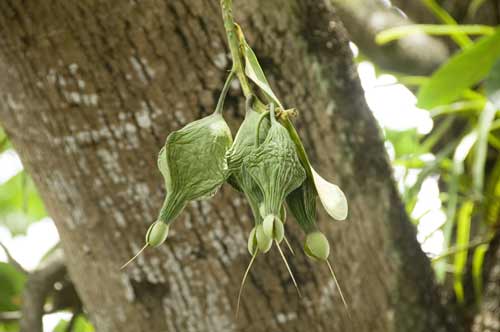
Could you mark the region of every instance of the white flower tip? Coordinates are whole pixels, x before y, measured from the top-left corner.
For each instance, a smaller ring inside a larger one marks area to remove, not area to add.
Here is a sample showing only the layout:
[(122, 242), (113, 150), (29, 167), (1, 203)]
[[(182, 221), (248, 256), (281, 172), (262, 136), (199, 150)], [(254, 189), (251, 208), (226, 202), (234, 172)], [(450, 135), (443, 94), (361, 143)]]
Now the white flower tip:
[(322, 177), (312, 168), (311, 169), (316, 189), (321, 202), (323, 206), (329, 215), (333, 218), (337, 220), (346, 220), (348, 213), (348, 205), (347, 200), (344, 194), (340, 188), (336, 185), (329, 182)]

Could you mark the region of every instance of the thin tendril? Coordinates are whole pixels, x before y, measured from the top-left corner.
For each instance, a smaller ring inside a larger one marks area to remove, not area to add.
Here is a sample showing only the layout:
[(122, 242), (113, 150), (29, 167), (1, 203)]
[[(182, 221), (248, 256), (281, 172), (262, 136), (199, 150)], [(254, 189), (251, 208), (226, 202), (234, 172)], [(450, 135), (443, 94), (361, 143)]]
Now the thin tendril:
[(124, 269), (127, 266), (139, 256), (148, 246), (147, 242), (132, 258), (123, 265), (121, 266), (120, 270)]
[(284, 255), (281, 249), (277, 240), (275, 240), (276, 245), (281, 256), (288, 271), (290, 275), (294, 285), (298, 293), (299, 297), (303, 297), (302, 296), (299, 289), (295, 279), (292, 272)]
[(217, 103), (214, 113), (221, 114), (222, 114), (225, 99), (231, 83), (233, 79), (235, 74), (234, 70), (231, 70), (228, 75), (225, 82), (222, 90)]
[(241, 283), (238, 295), (237, 301), (236, 314), (236, 319), (238, 316), (239, 310), (241, 297), (244, 285), (245, 282), (252, 265), (257, 255), (258, 251), (259, 250), (255, 250), (255, 252), (252, 257), (246, 270)]
[(346, 301), (343, 295), (343, 293), (340, 286), (335, 274), (333, 268), (328, 260), (326, 260), (326, 262), (329, 268), (330, 272), (339, 291), (340, 296), (350, 320), (352, 321), (351, 315)]

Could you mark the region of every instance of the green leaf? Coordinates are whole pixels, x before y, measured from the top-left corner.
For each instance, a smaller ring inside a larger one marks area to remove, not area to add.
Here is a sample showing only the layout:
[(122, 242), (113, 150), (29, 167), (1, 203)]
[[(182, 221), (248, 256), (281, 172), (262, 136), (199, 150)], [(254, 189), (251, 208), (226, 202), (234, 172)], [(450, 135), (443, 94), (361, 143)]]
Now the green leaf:
[(484, 85), (485, 92), (487, 97), (495, 107), (496, 109), (500, 109), (500, 59), (498, 59), (493, 66), (486, 79)]
[(458, 98), (466, 89), (477, 83), (487, 75), (500, 55), (500, 28), (493, 35), (481, 38), (479, 41), (461, 51), (452, 57), (433, 74), (430, 80), (423, 85), (419, 91), (418, 96), (418, 107), (429, 109), (451, 102)]
[(492, 35), (495, 31), (494, 27), (483, 25), (452, 25), (430, 24), (413, 24), (411, 25), (404, 25), (384, 30), (376, 35), (375, 40), (377, 44), (382, 45), (398, 39), (403, 38), (411, 34), (422, 33), (433, 35), (451, 35), (455, 37), (465, 34), (478, 35)]
[(4, 225), (10, 230), (13, 235), (24, 234), (30, 223), (40, 220), (47, 215), (45, 211), (44, 206), (32, 181), (25, 172), (21, 172), (0, 186), (0, 225)]
[[(469, 200), (463, 203), (458, 215), (457, 232), (456, 247), (467, 247), (470, 237), (471, 218), (474, 207), (474, 202)], [(454, 278), (455, 276), (454, 285), (455, 293), (459, 302), (463, 302), (464, 296), (463, 284), (462, 279), (466, 265), (467, 260), (468, 250), (460, 250), (455, 254), (454, 263)]]
[[(445, 24), (452, 25), (458, 25), (455, 19), (443, 8), (434, 0), (421, 0), (424, 4), (436, 17)], [(451, 35), (452, 39), (461, 47), (463, 48), (471, 44), (472, 42), (468, 36), (464, 34), (459, 35)]]
[[(448, 182), (448, 200), (446, 212), (446, 222), (443, 229), (444, 237), (444, 243), (443, 250), (447, 250), (450, 246), (453, 231), (455, 223), (456, 211), (458, 204), (459, 182), (464, 172), (464, 164), (465, 160), (469, 154), (477, 140), (477, 131), (471, 131), (461, 139), (455, 150), (453, 158), (453, 163), (449, 181)], [(442, 283), (444, 280), (446, 269), (446, 261), (440, 261), (435, 267), (437, 280)]]
[(2, 262), (0, 262), (0, 311), (14, 311), (19, 309), (21, 302), (21, 293), (23, 289), (26, 280), (26, 276), (10, 264)]
[(482, 193), (485, 173), (485, 167), (487, 155), (488, 143), (488, 138), (497, 110), (500, 109), (500, 58), (494, 64), (484, 84), (485, 91), (488, 101), (480, 115), (477, 126), (477, 132), (478, 138), (476, 146), (472, 169), (474, 188), (478, 196)]
[(399, 159), (403, 157), (413, 156), (422, 152), (420, 147), (419, 140), (419, 136), (417, 130), (414, 128), (406, 130), (394, 130), (386, 128), (384, 130), (386, 139), (391, 142), (395, 150), (395, 159)]
[(245, 73), (258, 87), (262, 89), (264, 93), (282, 109), (284, 109), (281, 103), (272, 90), (262, 69), (255, 54), (248, 44), (245, 42), (243, 46), (244, 47), (245, 65)]
[(449, 115), (461, 113), (471, 113), (475, 114), (479, 112), (484, 108), (486, 100), (485, 97), (481, 99), (469, 100), (459, 100), (459, 101), (447, 104), (433, 108), (429, 113), (432, 118), (443, 115)]
[(9, 141), (7, 136), (2, 128), (0, 128), (0, 153), (3, 152), (11, 147), (10, 141)]
[(19, 324), (17, 321), (14, 321), (10, 322), (0, 322), (0, 332), (18, 332), (20, 328), (19, 329)]
[(486, 1), (487, 0), (472, 0), (469, 5), (467, 13), (468, 18), (469, 17), (473, 17), (475, 16), (477, 11)]
[(500, 158), (497, 159), (493, 168), (489, 173), (485, 197), (485, 205), (484, 209), (485, 213), (485, 222), (489, 225), (493, 226), (497, 221), (498, 217), (500, 214)]
[(475, 152), (472, 166), (473, 184), (476, 195), (481, 196), (484, 182), (486, 158), (487, 158), (488, 140), (488, 136), (491, 125), (495, 117), (496, 109), (494, 105), (490, 102), (487, 102), (484, 109), (480, 114), (477, 127), (477, 142), (475, 146)]
[(484, 258), (485, 255), (488, 250), (489, 245), (487, 244), (480, 245), (474, 250), (472, 266), (472, 273), (475, 295), (477, 302), (481, 301), (482, 292), (483, 284), (482, 280), (483, 278), (482, 270)]
[[(72, 328), (69, 332), (94, 332), (95, 330), (94, 328), (90, 323), (83, 315), (79, 314), (76, 318), (74, 324)], [(68, 328), (69, 321), (65, 320), (60, 320), (59, 322), (54, 329), (53, 332), (68, 332), (67, 328)]]

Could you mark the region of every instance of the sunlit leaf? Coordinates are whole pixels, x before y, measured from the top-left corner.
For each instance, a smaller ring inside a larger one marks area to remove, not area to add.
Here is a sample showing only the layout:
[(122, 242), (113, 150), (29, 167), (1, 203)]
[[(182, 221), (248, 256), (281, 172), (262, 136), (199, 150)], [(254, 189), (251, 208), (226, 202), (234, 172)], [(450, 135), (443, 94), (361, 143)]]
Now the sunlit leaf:
[(26, 276), (10, 264), (2, 262), (0, 262), (0, 311), (11, 311), (18, 310), (20, 306), (21, 302), (21, 294), (24, 284), (26, 280)]
[[(471, 201), (467, 201), (462, 204), (458, 216), (456, 246), (461, 248), (463, 247), (467, 247), (470, 237), (470, 231), (472, 214), (474, 207), (474, 203)], [(463, 302), (464, 298), (463, 281), (463, 276), (467, 260), (468, 250), (460, 250), (455, 254), (454, 261), (454, 285), (455, 293), (459, 302)]]
[(484, 84), (486, 96), (488, 101), (480, 115), (477, 126), (477, 133), (478, 137), (474, 157), (472, 168), (474, 188), (475, 188), (476, 194), (480, 195), (482, 192), (485, 173), (485, 167), (487, 155), (489, 132), (495, 118), (495, 114), (500, 107), (500, 58), (493, 66)]
[(484, 83), (485, 92), (487, 97), (490, 101), (495, 107), (496, 109), (500, 109), (500, 57), (495, 63), (492, 68), (487, 77)]
[[(450, 246), (452, 234), (455, 223), (455, 219), (458, 203), (459, 181), (464, 171), (464, 162), (477, 140), (477, 131), (472, 131), (463, 137), (457, 146), (454, 153), (451, 174), (448, 183), (448, 199), (446, 213), (447, 221), (443, 229), (444, 237), (443, 250), (447, 250)], [(446, 261), (441, 261), (435, 265), (436, 275), (439, 282), (443, 282), (444, 280), (446, 269)]]
[(474, 250), (472, 266), (472, 273), (474, 289), (476, 298), (479, 303), (481, 300), (483, 284), (482, 279), (483, 277), (482, 270), (484, 258), (489, 246), (488, 244), (484, 244), (477, 246), (475, 250)]
[(481, 99), (467, 100), (464, 101), (462, 100), (433, 108), (430, 112), (431, 117), (435, 117), (445, 115), (451, 115), (461, 113), (459, 114), (469, 113), (473, 113), (475, 114), (479, 112), (484, 108), (486, 100), (485, 97)]
[(0, 130), (0, 153), (5, 151), (6, 150), (11, 147), (10, 141), (8, 139), (3, 129), (1, 127)]
[(487, 102), (484, 109), (479, 116), (479, 121), (477, 127), (477, 142), (475, 146), (475, 150), (472, 168), (473, 185), (477, 195), (481, 195), (483, 187), (485, 168), (488, 145), (488, 136), (490, 128), (495, 116), (496, 110), (495, 106), (491, 102)]
[(433, 35), (450, 35), (456, 37), (464, 34), (477, 35), (489, 35), (493, 34), (495, 30), (491, 26), (481, 25), (448, 25), (426, 24), (413, 24), (411, 25), (407, 25), (399, 26), (385, 30), (377, 34), (375, 40), (377, 44), (382, 45), (407, 36), (418, 33), (423, 33)]
[[(434, 0), (421, 0), (426, 7), (443, 23), (449, 25), (457, 25), (456, 20), (443, 8)], [(452, 39), (462, 48), (467, 46), (471, 44), (472, 42), (468, 36), (464, 34), (460, 34), (458, 35), (451, 35)]]
[(0, 223), (8, 228), (15, 235), (24, 233), (31, 222), (37, 221), (46, 216), (44, 206), (32, 181), (23, 171), (0, 186)]
[(0, 322), (0, 332), (18, 332), (19, 330), (19, 325), (17, 321), (13, 321), (11, 322)]
[(500, 217), (500, 158), (497, 158), (495, 165), (490, 172), (486, 188), (485, 201), (485, 220), (487, 224), (492, 225), (496, 224)]
[[(75, 318), (74, 324), (71, 330), (71, 332), (94, 332), (95, 330), (93, 326), (90, 323), (84, 316), (80, 314), (77, 318)], [(65, 320), (60, 320), (58, 324), (56, 326), (53, 331), (56, 332), (67, 332), (68, 330), (69, 321)]]
[(441, 105), (451, 102), (458, 98), (467, 88), (477, 83), (487, 75), (495, 62), (500, 55), (500, 28), (493, 35), (481, 38), (479, 41), (456, 54), (452, 57), (433, 74), (430, 80), (423, 85), (419, 91), (418, 96), (418, 107), (429, 109)]
[(410, 156), (422, 153), (423, 152), (420, 148), (419, 140), (419, 136), (415, 128), (400, 131), (386, 128), (384, 131), (387, 140), (391, 142), (394, 148), (395, 152), (395, 158), (397, 159), (401, 158), (405, 156)]

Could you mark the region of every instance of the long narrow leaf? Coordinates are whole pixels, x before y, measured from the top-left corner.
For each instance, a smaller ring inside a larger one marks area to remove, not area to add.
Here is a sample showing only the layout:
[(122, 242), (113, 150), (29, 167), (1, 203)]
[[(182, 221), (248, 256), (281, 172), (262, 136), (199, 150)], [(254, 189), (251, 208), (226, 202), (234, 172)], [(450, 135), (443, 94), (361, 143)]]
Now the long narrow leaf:
[[(432, 13), (440, 20), (445, 24), (452, 25), (457, 25), (456, 20), (444, 9), (434, 0), (423, 0), (423, 2)], [(452, 36), (452, 38), (460, 47), (464, 48), (471, 44), (470, 37), (469, 39), (467, 35), (463, 34), (462, 35)]]
[(418, 94), (418, 107), (429, 109), (454, 101), (457, 98), (468, 88), (485, 78), (500, 55), (500, 28), (493, 35), (481, 38), (478, 42), (453, 56), (432, 75), (431, 79), (422, 86)]
[[(456, 149), (453, 158), (453, 165), (449, 182), (447, 210), (446, 213), (447, 220), (443, 230), (444, 234), (443, 252), (449, 249), (453, 230), (455, 223), (456, 211), (458, 203), (458, 192), (459, 180), (464, 171), (464, 161), (472, 149), (477, 139), (477, 133), (473, 131), (462, 138)], [(441, 261), (435, 266), (437, 280), (442, 283), (444, 280), (446, 269), (446, 261)]]
[[(458, 247), (464, 247), (468, 244), (470, 236), (470, 229), (472, 214), (474, 207), (474, 202), (469, 200), (463, 203), (458, 215), (457, 232), (457, 236), (456, 243)], [(467, 261), (468, 250), (457, 251), (455, 255), (454, 264), (454, 287), (455, 293), (459, 302), (463, 302), (464, 298), (463, 281), (463, 276)]]
[(484, 83), (485, 92), (487, 97), (497, 110), (500, 110), (500, 57), (494, 64), (486, 79)]
[(471, 17), (475, 16), (475, 15), (477, 11), (486, 1), (487, 0), (472, 0), (469, 5), (467, 12), (467, 16)]
[(472, 168), (473, 180), (473, 184), (476, 195), (481, 195), (483, 187), (484, 181), (485, 166), (487, 154), (488, 142), (488, 136), (490, 128), (495, 116), (496, 110), (491, 102), (487, 102), (484, 109), (480, 115), (477, 127), (477, 140)]
[(414, 34), (421, 33), (433, 35), (446, 35), (457, 36), (465, 34), (476, 35), (492, 35), (495, 31), (494, 27), (483, 25), (448, 25), (426, 24), (414, 24), (401, 26), (388, 29), (381, 32), (376, 35), (375, 40), (377, 44), (382, 45), (401, 38)]
[(481, 194), (483, 189), (485, 168), (488, 144), (488, 138), (491, 127), (495, 117), (496, 112), (500, 107), (500, 58), (494, 64), (485, 82), (485, 91), (488, 101), (479, 117), (477, 128), (478, 137), (472, 169), (473, 177), (473, 184), (477, 195)]
[(472, 271), (473, 283), (475, 294), (475, 298), (478, 303), (482, 302), (481, 301), (482, 291), (483, 286), (482, 279), (482, 269), (483, 265), (484, 257), (488, 249), (489, 244), (483, 244), (479, 246), (474, 250), (472, 265)]
[(500, 214), (500, 157), (498, 157), (495, 165), (489, 175), (487, 183), (485, 205), (485, 220), (488, 225), (492, 226), (499, 222)]

